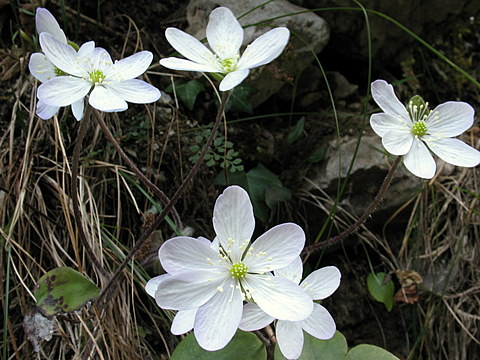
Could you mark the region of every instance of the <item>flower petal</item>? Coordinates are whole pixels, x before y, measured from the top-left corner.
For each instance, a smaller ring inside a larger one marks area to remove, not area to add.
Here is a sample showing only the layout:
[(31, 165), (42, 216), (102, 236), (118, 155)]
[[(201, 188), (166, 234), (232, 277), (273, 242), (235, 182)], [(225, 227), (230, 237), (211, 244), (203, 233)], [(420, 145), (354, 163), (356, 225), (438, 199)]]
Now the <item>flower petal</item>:
[(382, 143), (386, 150), (390, 153), (394, 155), (404, 155), (409, 152), (412, 146), (413, 140), (414, 142), (414, 137), (413, 133), (409, 130), (397, 130), (393, 131), (388, 131), (382, 138)]
[(334, 266), (328, 266), (317, 270), (308, 275), (302, 282), (300, 285), (306, 293), (310, 295), (313, 300), (318, 300), (325, 299), (336, 291), (340, 284), (341, 274), (339, 270)]
[(301, 321), (301, 325), (304, 330), (308, 333), (314, 337), (323, 340), (331, 339), (334, 335), (336, 330), (336, 325), (333, 318), (327, 310), (322, 306), (314, 302), (314, 309), (311, 315), (305, 320)]
[(136, 79), (130, 79), (119, 82), (107, 83), (103, 86), (107, 89), (114, 93), (121, 98), (126, 101), (138, 104), (144, 104), (153, 102), (157, 101), (160, 97), (160, 91), (155, 87), (149, 84), (142, 80)]
[(87, 95), (91, 87), (91, 83), (82, 79), (69, 76), (57, 76), (40, 85), (37, 91), (37, 97), (48, 105), (61, 107), (69, 105), (81, 99)]
[(39, 37), (40, 43), (42, 50), (50, 61), (58, 68), (64, 72), (72, 75), (79, 76), (83, 76), (83, 71), (77, 62), (77, 53), (74, 48), (66, 44), (59, 41), (49, 34), (50, 33), (42, 32)]
[[(112, 59), (109, 53), (103, 48), (99, 47), (95, 47), (89, 54), (85, 54), (85, 59), (80, 58), (79, 61), (84, 63), (84, 68), (89, 74), (93, 71), (97, 72), (100, 71), (106, 76), (112, 72), (114, 68)], [(80, 55), (81, 58), (84, 55)]]
[(253, 331), (261, 329), (265, 327), (274, 321), (274, 318), (265, 313), (259, 306), (253, 303), (249, 302), (243, 306), (243, 313), (239, 328), (244, 331)]
[(90, 94), (89, 99), (89, 104), (100, 111), (109, 112), (123, 111), (128, 108), (128, 104), (120, 97), (105, 87), (100, 85), (96, 85)]
[(230, 90), (241, 83), (248, 75), (249, 73), (249, 69), (245, 68), (228, 73), (221, 82), (219, 88), (220, 91), (226, 91)]
[(215, 67), (216, 71), (222, 70), (215, 55), (204, 45), (197, 39), (190, 35), (176, 28), (166, 28), (165, 35), (167, 40), (174, 49), (188, 59), (199, 64)]
[(275, 276), (279, 276), (288, 279), (292, 281), (296, 284), (299, 284), (302, 278), (303, 269), (303, 265), (302, 261), (300, 257), (297, 257), (292, 263), (287, 266), (283, 268), (278, 269), (274, 271)]
[(84, 114), (85, 100), (86, 99), (82, 98), (81, 99), (71, 104), (72, 111), (75, 118), (79, 121), (83, 118)]
[(122, 79), (132, 79), (137, 77), (143, 74), (147, 70), (151, 63), (153, 59), (153, 54), (149, 51), (141, 51), (121, 60), (115, 62), (111, 73), (109, 73), (109, 76), (121, 76)]
[(217, 54), (220, 59), (234, 58), (238, 55), (241, 44), (242, 46), (244, 32), (242, 27), (230, 9), (223, 7), (218, 7), (211, 12), (210, 15), (206, 30), (206, 36), (211, 49)]
[(223, 281), (211, 281), (207, 280), (200, 282), (192, 282), (180, 280), (166, 273), (167, 277), (160, 279), (155, 296), (156, 304), (162, 308), (176, 310), (186, 310), (196, 308), (204, 304), (220, 291), (217, 289), (222, 287)]
[(454, 137), (463, 133), (473, 125), (474, 117), (474, 109), (468, 104), (464, 102), (458, 102), (450, 101), (437, 106), (429, 115), (426, 120), (426, 124), (428, 129), (428, 134), (437, 137)]
[(419, 139), (414, 139), (412, 146), (409, 152), (404, 156), (403, 161), (406, 168), (416, 176), (421, 178), (428, 179), (432, 178), (435, 174), (436, 168), (436, 163), (425, 144)]
[(474, 148), (468, 145), (459, 139), (447, 138), (438, 139), (434, 137), (429, 137), (425, 136), (424, 139), (430, 150), (446, 162), (456, 166), (471, 167), (477, 166), (480, 162), (480, 152)]
[(187, 280), (194, 281), (198, 279), (202, 280), (206, 278), (216, 277), (221, 277), (226, 278), (230, 276), (228, 269), (219, 263), (219, 253), (208, 244), (202, 241), (189, 237), (176, 237), (165, 242), (161, 247), (159, 251), (159, 255), (160, 261), (165, 271), (173, 275)]
[(181, 335), (193, 329), (196, 315), (198, 308), (187, 310), (182, 310), (178, 311), (174, 318), (172, 322), (171, 328), (171, 332), (175, 335)]
[(47, 32), (59, 41), (63, 43), (67, 43), (67, 39), (63, 31), (60, 27), (56, 19), (47, 9), (43, 8), (37, 8), (36, 13), (35, 19), (36, 27), (38, 33)]
[(45, 120), (49, 119), (59, 112), (59, 107), (57, 106), (51, 106), (40, 100), (38, 100), (37, 104), (36, 113), (41, 119)]
[(292, 263), (300, 254), (305, 244), (305, 235), (301, 227), (293, 223), (286, 223), (275, 226), (259, 237), (250, 247), (243, 261), (248, 267), (250, 272), (260, 273), (267, 272), (285, 267)]
[(177, 70), (187, 71), (210, 72), (222, 72), (218, 68), (213, 65), (209, 64), (200, 64), (192, 61), (174, 57), (170, 57), (168, 58), (164, 58), (160, 60), (160, 64), (165, 67), (170, 69)]
[(239, 186), (229, 186), (224, 191), (217, 199), (214, 207), (213, 216), (213, 224), (215, 232), (222, 247), (229, 253), (231, 258), (234, 263), (239, 261), (254, 231), (255, 223), (252, 205), (247, 192)]
[(147, 282), (145, 286), (145, 290), (147, 294), (154, 298), (155, 298), (155, 294), (157, 290), (159, 285), (161, 284), (163, 280), (169, 279), (171, 275), (165, 274), (152, 278)]
[(252, 42), (246, 49), (242, 55), (237, 65), (237, 68), (254, 68), (271, 62), (281, 54), (288, 42), (290, 34), (289, 30), (284, 27), (279, 27), (274, 29), (273, 29), (262, 35)]
[(310, 315), (313, 309), (313, 302), (310, 296), (303, 291), (300, 287), (291, 281), (284, 278), (266, 275), (250, 275), (245, 278), (243, 282), (246, 288), (250, 290), (253, 299), (262, 310), (272, 317), (277, 319), (295, 321), (303, 320)]
[(392, 85), (383, 80), (376, 80), (371, 84), (371, 88), (372, 96), (375, 101), (378, 105), (386, 114), (405, 119), (411, 121), (408, 113), (404, 105), (400, 102), (396, 96)]
[(383, 137), (387, 132), (392, 131), (400, 131), (410, 129), (412, 123), (400, 117), (394, 116), (384, 113), (379, 113), (377, 114), (373, 114), (370, 119), (370, 124), (375, 133), (381, 137)]
[(30, 56), (29, 65), (29, 69), (31, 74), (38, 80), (43, 83), (57, 76), (55, 72), (55, 67), (51, 61), (42, 53), (34, 53)]
[(225, 284), (223, 292), (218, 292), (204, 305), (199, 308), (195, 319), (194, 330), (196, 339), (199, 345), (206, 350), (213, 351), (218, 350), (226, 346), (233, 337), (239, 325), (242, 316), (243, 306), (242, 293), (237, 287), (234, 281)]
[(278, 320), (276, 326), (276, 335), (279, 348), (283, 355), (288, 359), (298, 359), (302, 353), (304, 341), (304, 337), (302, 328), (300, 322), (284, 321)]

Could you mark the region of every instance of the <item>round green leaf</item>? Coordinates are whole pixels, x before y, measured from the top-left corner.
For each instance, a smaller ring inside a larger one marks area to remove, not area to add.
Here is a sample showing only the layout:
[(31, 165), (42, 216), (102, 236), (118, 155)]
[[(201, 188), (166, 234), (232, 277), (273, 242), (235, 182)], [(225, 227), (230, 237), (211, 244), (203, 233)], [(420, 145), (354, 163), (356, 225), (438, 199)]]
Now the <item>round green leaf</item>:
[(363, 360), (367, 359), (384, 360), (398, 360), (398, 358), (389, 352), (379, 347), (372, 345), (365, 344), (361, 344), (350, 349), (347, 356), (347, 360)]
[(247, 359), (252, 360), (266, 360), (266, 350), (263, 344), (254, 334), (248, 332), (238, 331), (226, 347), (217, 351), (208, 351), (201, 348), (198, 344), (193, 333), (189, 334), (186, 338), (179, 343), (172, 355), (171, 360), (243, 360)]
[(367, 286), (370, 294), (378, 301), (383, 303), (389, 312), (393, 307), (394, 285), (392, 280), (385, 281), (386, 273), (380, 272), (376, 274), (370, 273), (367, 278)]
[(52, 270), (43, 275), (39, 280), (34, 289), (34, 295), (37, 302), (37, 307), (45, 316), (52, 316), (58, 313), (70, 312), (76, 310), (95, 297), (99, 294), (99, 288), (92, 282), (77, 271), (68, 267), (61, 267)]

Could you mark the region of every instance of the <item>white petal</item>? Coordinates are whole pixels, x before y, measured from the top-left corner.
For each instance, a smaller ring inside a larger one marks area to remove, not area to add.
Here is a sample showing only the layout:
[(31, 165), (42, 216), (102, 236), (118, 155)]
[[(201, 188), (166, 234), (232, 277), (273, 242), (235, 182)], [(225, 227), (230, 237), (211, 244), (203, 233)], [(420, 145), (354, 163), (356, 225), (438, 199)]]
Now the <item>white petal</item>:
[(43, 8), (37, 8), (35, 19), (36, 24), (36, 28), (38, 33), (47, 32), (58, 40), (63, 43), (67, 43), (67, 39), (63, 31), (54, 17), (47, 9)]
[(446, 162), (456, 166), (471, 167), (477, 166), (480, 162), (480, 152), (462, 141), (457, 139), (449, 138), (437, 139), (433, 137), (429, 137), (425, 136), (424, 138), (430, 150)]
[(89, 104), (95, 108), (101, 111), (110, 112), (124, 111), (128, 108), (128, 104), (120, 97), (105, 87), (100, 85), (96, 85), (90, 94), (89, 99)]
[[(200, 64), (214, 66), (218, 63), (218, 61), (214, 54), (204, 45), (197, 39), (190, 35), (176, 28), (166, 28), (165, 35), (167, 40), (173, 48), (189, 60)], [(216, 67), (217, 71), (222, 68)]]
[(165, 242), (161, 247), (159, 251), (160, 262), (165, 270), (172, 275), (194, 281), (198, 279), (203, 280), (208, 273), (207, 277), (223, 277), (225, 278), (230, 276), (229, 272), (227, 268), (219, 264), (219, 253), (209, 245), (202, 241), (188, 237), (176, 237)]
[(206, 30), (206, 37), (211, 48), (219, 57), (221, 59), (233, 58), (238, 55), (241, 44), (242, 46), (244, 32), (243, 29), (231, 10), (225, 7), (218, 7), (211, 12)]
[(168, 277), (162, 278), (155, 293), (156, 304), (162, 308), (176, 310), (186, 310), (196, 308), (204, 304), (212, 298), (215, 294), (219, 292), (218, 288), (222, 287), (223, 282), (216, 281), (190, 282), (180, 280), (168, 274)]
[(196, 315), (198, 308), (187, 310), (182, 310), (178, 311), (174, 318), (172, 322), (171, 328), (171, 332), (175, 335), (181, 335), (193, 329)]
[(414, 139), (411, 149), (404, 157), (403, 160), (405, 167), (416, 176), (421, 178), (428, 179), (432, 178), (435, 174), (436, 168), (436, 164), (433, 158), (425, 144), (419, 139)]
[(313, 302), (310, 296), (304, 292), (301, 288), (290, 280), (279, 277), (265, 275), (249, 275), (244, 280), (247, 288), (251, 291), (253, 299), (262, 310), (272, 317), (277, 319), (295, 321), (303, 320), (310, 315), (313, 309)]
[(83, 118), (84, 115), (85, 99), (83, 98), (71, 104), (72, 111), (75, 118), (79, 121)]
[(334, 266), (328, 266), (317, 270), (308, 275), (300, 285), (306, 293), (310, 295), (313, 300), (319, 300), (324, 299), (334, 293), (340, 284), (341, 274), (339, 270)]
[(69, 45), (63, 43), (59, 41), (49, 34), (44, 32), (40, 34), (39, 39), (42, 50), (50, 61), (58, 68), (64, 72), (68, 74), (79, 76), (83, 76), (83, 69), (78, 65), (77, 60), (77, 52)]
[(382, 110), (387, 114), (394, 116), (398, 116), (404, 119), (411, 119), (404, 105), (400, 102), (396, 96), (392, 85), (383, 80), (376, 80), (371, 84), (371, 88), (372, 96), (375, 101)]
[(192, 61), (174, 57), (170, 57), (168, 58), (164, 58), (160, 60), (160, 64), (165, 67), (170, 69), (177, 70), (187, 71), (210, 72), (221, 72), (222, 70), (215, 66), (211, 64), (203, 64), (197, 63)]
[(93, 41), (89, 41), (89, 42), (82, 44), (78, 51), (78, 56), (81, 58), (87, 58), (92, 57), (95, 49), (95, 42)]
[(389, 115), (385, 113), (379, 113), (377, 114), (373, 114), (370, 119), (370, 124), (375, 133), (381, 137), (383, 137), (387, 132), (392, 131), (400, 131), (410, 129), (412, 124), (409, 118), (405, 119), (395, 116)]
[(385, 134), (382, 138), (382, 143), (386, 150), (390, 153), (394, 155), (404, 155), (410, 151), (412, 144), (414, 140), (414, 136), (410, 130), (399, 130), (395, 131), (390, 131)]
[(278, 27), (267, 32), (259, 37), (246, 48), (237, 65), (238, 68), (254, 68), (271, 62), (281, 54), (288, 42), (290, 33), (288, 29), (284, 27)]
[(243, 303), (241, 291), (237, 289), (234, 282), (226, 284), (223, 292), (217, 292), (215, 296), (204, 305), (199, 308), (195, 319), (194, 332), (196, 339), (199, 345), (206, 350), (213, 351), (218, 350), (226, 346), (232, 338), (237, 330), (242, 316), (243, 308)]
[(226, 91), (230, 90), (241, 83), (248, 75), (249, 73), (249, 69), (245, 68), (228, 73), (221, 82), (219, 88), (220, 91)]
[(304, 330), (308, 333), (314, 337), (323, 340), (331, 339), (334, 335), (336, 330), (336, 325), (333, 318), (327, 310), (322, 306), (314, 302), (314, 309), (311, 315), (305, 320), (301, 321), (301, 325)]
[(55, 72), (55, 67), (51, 61), (42, 53), (34, 53), (30, 56), (29, 65), (29, 69), (31, 74), (38, 80), (43, 83), (51, 79), (52, 78), (58, 76)]
[(166, 274), (165, 274), (150, 279), (146, 284), (145, 287), (147, 294), (154, 298), (155, 298), (155, 294), (161, 282), (171, 277), (170, 275)]
[(245, 304), (243, 308), (243, 313), (239, 328), (244, 331), (253, 331), (261, 329), (273, 322), (274, 318), (270, 316), (263, 311), (255, 304), (250, 302)]
[(153, 102), (157, 101), (160, 97), (160, 91), (155, 87), (149, 84), (142, 80), (136, 79), (132, 79), (119, 82), (111, 83), (107, 83), (103, 86), (111, 91), (124, 100), (130, 102), (138, 104), (144, 104)]
[(278, 320), (276, 326), (276, 335), (279, 348), (283, 355), (288, 359), (298, 359), (301, 354), (303, 349), (304, 337), (302, 328), (299, 322), (283, 321)]
[(246, 191), (238, 186), (231, 186), (226, 188), (222, 194), (217, 198), (213, 213), (213, 224), (216, 234), (223, 249), (230, 251), (233, 262), (239, 261), (245, 247), (252, 235), (254, 230), (255, 224), (253, 209), (250, 199)]
[(84, 68), (89, 72), (94, 71), (98, 71), (102, 72), (106, 76), (114, 70), (113, 62), (109, 53), (103, 48), (99, 47), (95, 47), (89, 55), (85, 55), (85, 59), (80, 58), (79, 61), (84, 64)]
[(292, 223), (285, 223), (272, 228), (258, 238), (252, 245), (243, 261), (248, 267), (250, 272), (261, 273), (271, 271), (285, 267), (292, 263), (300, 254), (305, 244), (305, 235), (301, 227)]
[(42, 119), (45, 120), (49, 119), (59, 112), (59, 107), (57, 106), (52, 106), (48, 105), (39, 99), (37, 102), (36, 114)]
[(428, 129), (428, 134), (437, 137), (454, 137), (463, 133), (473, 125), (474, 117), (474, 109), (468, 104), (464, 102), (455, 102), (451, 101), (442, 104), (436, 107), (430, 114), (426, 120), (426, 124)]
[(143, 74), (147, 70), (151, 63), (153, 59), (153, 54), (149, 51), (142, 51), (121, 60), (115, 62), (113, 69), (109, 76), (113, 74), (119, 76), (123, 79), (132, 79), (137, 77)]
[(69, 76), (57, 76), (39, 86), (37, 93), (38, 98), (51, 106), (67, 106), (81, 99), (88, 94), (91, 87), (91, 83), (82, 79)]
[(292, 263), (287, 266), (283, 268), (278, 269), (274, 271), (275, 276), (279, 276), (285, 278), (286, 278), (292, 281), (296, 284), (299, 284), (302, 278), (303, 270), (303, 265), (302, 261), (300, 257), (297, 257)]

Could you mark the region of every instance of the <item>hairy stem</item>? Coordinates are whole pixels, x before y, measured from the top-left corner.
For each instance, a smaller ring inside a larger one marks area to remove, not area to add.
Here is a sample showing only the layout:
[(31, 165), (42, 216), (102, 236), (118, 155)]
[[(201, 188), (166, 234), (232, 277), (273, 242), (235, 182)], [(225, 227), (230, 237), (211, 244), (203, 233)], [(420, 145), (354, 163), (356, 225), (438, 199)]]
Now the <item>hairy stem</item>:
[(325, 241), (319, 242), (310, 246), (306, 247), (302, 252), (302, 254), (309, 254), (316, 250), (324, 248), (329, 247), (339, 242), (344, 238), (360, 227), (366, 220), (374, 211), (378, 206), (385, 194), (390, 185), (396, 171), (401, 161), (401, 156), (398, 156), (387, 174), (377, 194), (373, 200), (363, 214), (359, 217), (357, 221), (345, 230), (339, 234)]
[[(118, 143), (106, 124), (98, 110), (93, 109), (93, 113), (104, 134), (110, 142), (113, 145), (117, 152), (138, 177), (142, 183), (153, 191), (155, 195), (159, 197), (164, 204), (168, 204), (170, 200), (164, 193), (139, 170), (135, 163), (131, 160)], [(176, 226), (181, 230), (182, 226), (181, 220), (175, 208), (173, 206), (171, 210)]]
[(94, 254), (87, 240), (85, 232), (83, 227), (81, 211), (79, 205), (78, 192), (78, 175), (80, 154), (83, 140), (86, 134), (88, 126), (87, 126), (91, 111), (91, 106), (87, 104), (85, 111), (84, 119), (80, 123), (73, 154), (72, 167), (72, 178), (71, 195), (75, 221), (77, 226), (79, 239), (85, 249), (87, 256), (97, 269), (103, 276), (107, 277), (108, 275)]
[(115, 288), (115, 285), (118, 280), (119, 276), (138, 250), (141, 248), (152, 232), (156, 229), (173, 207), (176, 202), (184, 192), (199, 169), (204, 160), (205, 156), (209, 150), (214, 140), (219, 127), (226, 104), (230, 96), (230, 92), (224, 92), (221, 101), (211, 133), (197, 161), (188, 174), (182, 183), (163, 210), (154, 220), (150, 226), (142, 233), (138, 240), (124, 260), (116, 270), (112, 277), (105, 287), (99, 295), (96, 301), (97, 305), (101, 304), (104, 299), (113, 298), (110, 296), (106, 296), (111, 294)]

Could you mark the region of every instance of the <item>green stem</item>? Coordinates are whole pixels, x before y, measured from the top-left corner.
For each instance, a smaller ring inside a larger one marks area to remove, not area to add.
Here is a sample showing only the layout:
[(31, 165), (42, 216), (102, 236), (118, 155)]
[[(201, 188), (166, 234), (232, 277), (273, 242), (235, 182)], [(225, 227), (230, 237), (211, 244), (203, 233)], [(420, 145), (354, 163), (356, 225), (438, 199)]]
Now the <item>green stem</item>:
[(390, 185), (396, 171), (398, 167), (401, 162), (401, 156), (398, 156), (390, 169), (383, 182), (377, 194), (374, 199), (367, 208), (363, 214), (359, 217), (357, 221), (345, 230), (339, 234), (327, 240), (322, 242), (318, 242), (312, 245), (305, 248), (302, 252), (302, 254), (309, 254), (316, 250), (332, 246), (339, 242), (354, 231), (359, 228), (374, 211), (378, 206), (385, 194)]
[(73, 154), (72, 167), (72, 182), (71, 193), (74, 216), (78, 231), (79, 238), (86, 251), (87, 256), (94, 264), (104, 277), (109, 276), (94, 254), (94, 253), (87, 240), (82, 221), (82, 217), (80, 209), (77, 190), (78, 190), (78, 175), (80, 155), (82, 144), (87, 131), (88, 122), (91, 110), (91, 107), (88, 103), (85, 112), (84, 119), (80, 123), (80, 128), (79, 128)]
[[(93, 113), (104, 134), (116, 150), (121, 157), (134, 172), (143, 183), (146, 186), (152, 190), (156, 196), (160, 198), (164, 204), (168, 204), (171, 200), (164, 194), (165, 193), (161, 190), (142, 173), (135, 164), (122, 149), (109, 129), (98, 110), (93, 109)], [(178, 214), (178, 213), (173, 206), (171, 211), (177, 228), (182, 229), (182, 223)]]
[(143, 232), (134, 246), (124, 260), (117, 269), (105, 287), (101, 292), (96, 300), (96, 305), (101, 304), (103, 300), (111, 299), (113, 296), (106, 296), (111, 294), (115, 288), (114, 285), (117, 281), (121, 273), (133, 257), (137, 251), (141, 248), (152, 232), (156, 229), (173, 207), (176, 202), (184, 192), (199, 169), (204, 160), (205, 156), (209, 150), (212, 144), (220, 125), (222, 116), (227, 102), (230, 96), (230, 92), (224, 92), (221, 101), (219, 109), (210, 135), (197, 161), (188, 174), (169, 202), (162, 211), (147, 229)]

